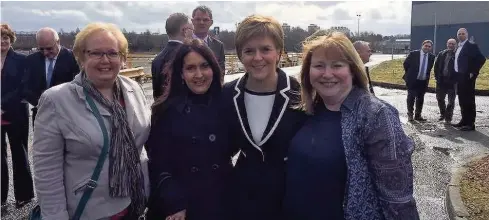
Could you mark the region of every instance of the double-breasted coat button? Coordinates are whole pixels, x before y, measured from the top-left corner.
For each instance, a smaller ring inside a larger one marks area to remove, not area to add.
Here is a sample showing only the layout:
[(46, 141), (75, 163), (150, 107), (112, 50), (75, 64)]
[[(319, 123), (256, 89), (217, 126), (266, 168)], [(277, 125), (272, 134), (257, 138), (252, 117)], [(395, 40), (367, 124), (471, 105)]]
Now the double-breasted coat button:
[(216, 140), (216, 135), (212, 134), (209, 135), (209, 139), (212, 143), (213, 142)]
[(191, 170), (192, 173), (198, 172), (200, 170), (196, 167), (192, 167)]
[(192, 144), (196, 144), (197, 142), (197, 137), (192, 137)]
[(212, 169), (217, 170), (219, 167), (219, 165), (217, 164), (213, 164), (212, 167)]

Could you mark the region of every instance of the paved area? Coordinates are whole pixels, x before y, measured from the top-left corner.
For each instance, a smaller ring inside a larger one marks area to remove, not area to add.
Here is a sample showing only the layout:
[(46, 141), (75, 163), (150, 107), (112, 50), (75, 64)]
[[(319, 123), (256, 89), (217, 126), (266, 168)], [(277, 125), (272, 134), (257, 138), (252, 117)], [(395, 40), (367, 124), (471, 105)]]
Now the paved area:
[[(422, 116), (429, 120), (424, 123), (411, 123), (407, 122), (406, 98), (407, 94), (406, 91), (386, 89), (375, 87), (375, 91), (378, 97), (387, 101), (397, 108), (400, 113), (400, 117), (405, 130), (416, 142), (416, 149), (413, 155), (413, 164), (415, 171), (415, 194), (421, 219), (426, 220), (446, 220), (448, 217), (444, 203), (445, 195), (445, 188), (450, 178), (450, 171), (451, 167), (466, 159), (483, 152), (489, 152), (489, 97), (477, 97), (476, 100), (478, 112), (476, 122), (476, 131), (470, 132), (462, 132), (442, 123), (437, 121), (439, 113), (436, 100), (434, 94), (426, 94), (425, 103)], [(35, 202), (19, 210), (15, 210), (13, 194), (9, 193), (9, 205), (6, 210), (2, 210), (2, 219), (26, 219), (29, 211), (35, 203)], [(151, 83), (147, 83), (142, 86), (146, 91), (146, 95), (149, 101), (152, 102)], [(455, 111), (454, 122), (460, 121), (460, 111), (457, 101)], [(286, 68), (285, 71), (291, 74), (297, 73), (298, 67)], [(231, 76), (226, 76), (226, 81), (230, 80), (240, 75), (233, 75)], [(9, 157), (9, 166), (11, 166), (10, 159), (10, 151), (8, 151)], [(389, 55), (386, 59), (391, 59)], [(12, 187), (10, 192), (14, 192)]]

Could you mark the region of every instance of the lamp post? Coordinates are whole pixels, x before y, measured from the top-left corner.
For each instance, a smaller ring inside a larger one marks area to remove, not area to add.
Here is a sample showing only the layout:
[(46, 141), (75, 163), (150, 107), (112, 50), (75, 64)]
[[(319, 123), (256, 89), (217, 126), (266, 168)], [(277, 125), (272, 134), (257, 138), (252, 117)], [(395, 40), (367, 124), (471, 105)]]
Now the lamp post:
[(359, 31), (360, 20), (361, 14), (357, 14), (356, 17), (357, 15), (357, 36), (359, 37), (360, 36)]

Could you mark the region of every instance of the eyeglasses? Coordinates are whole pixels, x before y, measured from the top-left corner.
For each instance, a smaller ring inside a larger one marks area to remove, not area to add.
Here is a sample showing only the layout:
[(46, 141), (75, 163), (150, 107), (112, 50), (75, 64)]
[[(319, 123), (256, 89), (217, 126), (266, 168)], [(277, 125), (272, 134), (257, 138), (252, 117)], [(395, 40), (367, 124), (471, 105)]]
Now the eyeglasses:
[(87, 53), (90, 58), (93, 58), (100, 59), (105, 55), (106, 55), (108, 59), (118, 59), (120, 57), (121, 53), (116, 51), (103, 52), (101, 51), (92, 51), (88, 50), (84, 52)]

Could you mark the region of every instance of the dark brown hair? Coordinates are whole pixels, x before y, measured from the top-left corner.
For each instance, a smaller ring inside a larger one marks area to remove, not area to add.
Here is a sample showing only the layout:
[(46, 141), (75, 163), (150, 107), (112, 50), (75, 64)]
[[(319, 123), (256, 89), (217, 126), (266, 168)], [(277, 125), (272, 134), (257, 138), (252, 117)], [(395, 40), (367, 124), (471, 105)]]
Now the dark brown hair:
[(185, 57), (191, 52), (195, 52), (201, 55), (209, 64), (213, 72), (213, 79), (210, 87), (207, 93), (208, 93), (212, 96), (220, 94), (221, 88), (220, 74), (221, 72), (220, 67), (211, 49), (205, 45), (203, 41), (199, 39), (185, 40), (182, 45), (180, 45), (176, 52), (174, 57), (164, 68), (162, 74), (166, 75), (166, 81), (163, 85), (163, 93), (154, 103), (152, 109), (154, 115), (163, 113), (172, 102), (172, 100), (180, 97), (184, 97), (191, 91), (184, 82), (183, 76), (182, 78)]

